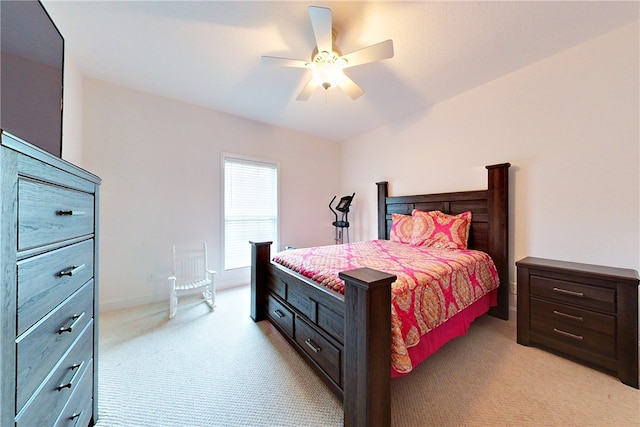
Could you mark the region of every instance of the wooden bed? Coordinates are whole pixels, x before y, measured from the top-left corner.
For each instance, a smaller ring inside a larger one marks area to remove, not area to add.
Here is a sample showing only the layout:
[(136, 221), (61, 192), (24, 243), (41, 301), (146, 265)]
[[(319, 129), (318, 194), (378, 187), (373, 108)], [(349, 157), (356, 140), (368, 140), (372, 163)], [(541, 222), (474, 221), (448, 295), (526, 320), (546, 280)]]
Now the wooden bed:
[[(391, 421), (390, 393), (391, 321), (391, 284), (397, 276), (366, 268), (341, 272), (340, 277), (346, 283), (344, 296), (322, 286), (301, 275), (271, 261), (270, 242), (251, 242), (252, 252), (251, 283), (251, 316), (254, 321), (269, 320), (284, 336), (336, 395), (343, 400), (345, 426), (388, 426)], [(496, 265), (501, 285), (498, 289), (498, 305), (492, 308), (489, 313), (502, 319), (508, 319), (509, 280), (508, 274), (508, 171), (509, 163), (487, 166), (488, 185), (486, 190), (389, 197), (387, 182), (377, 183), (378, 195), (378, 238), (389, 240), (392, 213), (410, 214), (414, 208), (425, 211), (436, 210), (451, 214), (471, 211), (473, 215), (468, 244), (469, 248), (480, 250), (489, 254)]]

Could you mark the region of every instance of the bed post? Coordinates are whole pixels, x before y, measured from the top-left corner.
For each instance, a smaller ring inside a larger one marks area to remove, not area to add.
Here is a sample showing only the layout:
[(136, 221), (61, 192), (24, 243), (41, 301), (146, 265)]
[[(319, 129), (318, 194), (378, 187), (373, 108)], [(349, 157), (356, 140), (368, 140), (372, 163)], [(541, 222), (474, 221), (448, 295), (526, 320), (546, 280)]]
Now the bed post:
[(266, 289), (267, 285), (266, 280), (267, 269), (270, 262), (270, 249), (272, 242), (249, 242), (251, 246), (251, 307), (250, 316), (256, 322), (267, 319), (264, 311), (266, 295)]
[(345, 295), (344, 370), (344, 395), (343, 402), (345, 426), (389, 426), (391, 421), (390, 371), (391, 361), (391, 283), (396, 280), (396, 276), (367, 268), (362, 268), (339, 273), (339, 277), (345, 281)]
[(498, 305), (490, 310), (490, 314), (505, 320), (509, 319), (509, 270), (508, 229), (509, 225), (508, 210), (508, 171), (511, 163), (498, 164), (486, 166), (488, 173), (488, 194), (489, 240), (488, 252), (495, 264), (497, 269), (501, 286), (498, 289)]
[(378, 214), (378, 239), (385, 240), (389, 238), (387, 234), (386, 214), (387, 212), (386, 198), (388, 195), (388, 182), (384, 181), (382, 182), (377, 182), (377, 192)]

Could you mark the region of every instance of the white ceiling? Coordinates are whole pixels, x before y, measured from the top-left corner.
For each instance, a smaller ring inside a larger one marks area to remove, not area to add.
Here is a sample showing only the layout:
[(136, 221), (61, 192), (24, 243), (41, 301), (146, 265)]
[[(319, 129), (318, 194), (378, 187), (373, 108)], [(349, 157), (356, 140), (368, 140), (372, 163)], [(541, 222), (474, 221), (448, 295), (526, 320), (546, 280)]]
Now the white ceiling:
[[(41, 0), (65, 38), (67, 52), (85, 75), (93, 78), (203, 106), (227, 113), (334, 141), (344, 141), (428, 108), (432, 105), (638, 19), (639, 2), (573, 1), (457, 2), (450, 1), (420, 2), (389, 1), (385, 2), (175, 1), (75, 1)], [(309, 70), (261, 65), (260, 57), (264, 55), (308, 59), (315, 44), (307, 8), (311, 5), (329, 7), (333, 12), (333, 26), (338, 32), (336, 44), (347, 53), (390, 38), (394, 41), (395, 57), (383, 61), (350, 68), (346, 72), (366, 93), (354, 101), (337, 87), (326, 92), (319, 87), (307, 102), (294, 100), (310, 77)]]

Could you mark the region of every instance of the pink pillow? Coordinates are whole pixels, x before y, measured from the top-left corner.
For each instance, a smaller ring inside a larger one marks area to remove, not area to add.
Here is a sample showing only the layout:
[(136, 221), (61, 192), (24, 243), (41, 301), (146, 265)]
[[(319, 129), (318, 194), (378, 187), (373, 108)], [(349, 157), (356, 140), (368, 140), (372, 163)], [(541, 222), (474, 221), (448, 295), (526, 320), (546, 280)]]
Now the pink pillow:
[(389, 236), (390, 240), (395, 242), (411, 244), (413, 240), (414, 226), (414, 217), (410, 215), (405, 215), (393, 213), (392, 216), (392, 223)]
[(467, 249), (468, 236), (472, 217), (472, 213), (469, 211), (456, 215), (450, 215), (437, 211), (432, 211), (426, 212), (413, 209), (412, 215), (415, 219), (414, 224), (414, 243), (421, 245), (438, 249)]

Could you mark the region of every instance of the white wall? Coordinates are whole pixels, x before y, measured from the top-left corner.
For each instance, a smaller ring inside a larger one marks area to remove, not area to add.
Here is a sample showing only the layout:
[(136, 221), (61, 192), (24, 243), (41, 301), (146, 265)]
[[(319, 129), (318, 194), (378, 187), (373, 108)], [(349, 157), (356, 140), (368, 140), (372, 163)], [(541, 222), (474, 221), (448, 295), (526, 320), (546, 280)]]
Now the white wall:
[(485, 165), (510, 161), (511, 282), (515, 281), (515, 261), (527, 256), (533, 256), (629, 268), (640, 270), (640, 219), (639, 50), (639, 28), (636, 22), (517, 71), (440, 104), (430, 109), (350, 141), (342, 146), (342, 192), (357, 192), (357, 211), (353, 231), (357, 240), (377, 238), (375, 181), (389, 180), (391, 195), (482, 189), (487, 187)]
[(327, 203), (339, 188), (339, 172), (334, 168), (339, 155), (339, 146), (333, 143), (195, 106), (86, 78), (84, 86), (84, 167), (102, 178), (100, 209), (100, 305), (103, 310), (167, 299), (167, 277), (170, 273), (171, 245), (197, 245), (204, 240), (208, 242), (210, 263), (218, 272), (218, 283), (220, 287), (248, 282), (248, 270), (242, 277), (221, 271), (221, 154), (227, 152), (277, 161), (280, 166), (280, 245), (308, 246), (332, 243), (333, 229)]
[(70, 56), (66, 53), (64, 65), (63, 112), (62, 134), (63, 132), (62, 158), (78, 166), (83, 167), (83, 137), (82, 133), (83, 129), (83, 76), (76, 64)]
[[(637, 22), (460, 95), (425, 111), (347, 142), (343, 146), (198, 107), (88, 79), (71, 93), (81, 93), (83, 101), (70, 108), (65, 99), (65, 123), (72, 107), (82, 117), (82, 161), (74, 161), (102, 177), (100, 266), (101, 306), (107, 309), (165, 299), (170, 244), (209, 241), (212, 266), (220, 271), (220, 153), (232, 152), (281, 162), (281, 245), (305, 246), (332, 243), (333, 231), (327, 205), (332, 196), (357, 192), (351, 215), (351, 241), (376, 238), (376, 181), (389, 180), (392, 195), (487, 188), (485, 164), (511, 162), (511, 282), (515, 281), (514, 261), (528, 255), (640, 269), (640, 192), (638, 23)], [(232, 284), (239, 279), (221, 274), (221, 283)], [(337, 158), (341, 159), (340, 171), (335, 168)], [(65, 129), (65, 146), (71, 136)]]

